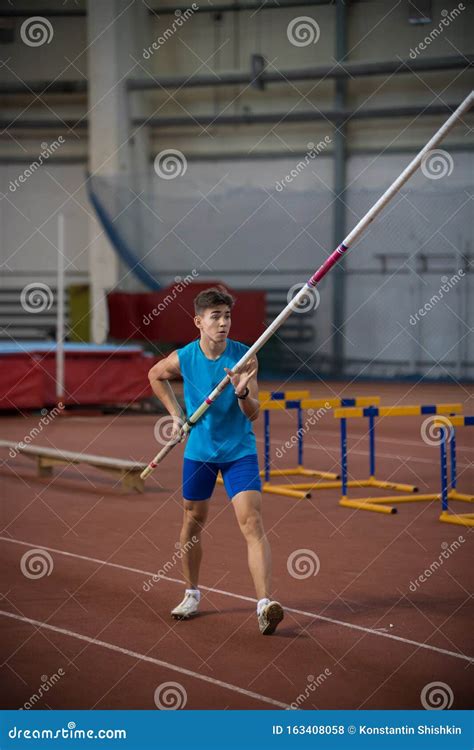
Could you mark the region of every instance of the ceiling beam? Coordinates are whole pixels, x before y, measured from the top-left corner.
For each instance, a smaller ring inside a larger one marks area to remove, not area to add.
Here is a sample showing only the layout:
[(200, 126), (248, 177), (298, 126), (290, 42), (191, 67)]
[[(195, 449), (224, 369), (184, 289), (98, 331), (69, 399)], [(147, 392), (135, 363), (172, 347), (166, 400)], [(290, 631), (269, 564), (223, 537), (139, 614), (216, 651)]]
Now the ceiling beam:
[[(155, 128), (210, 126), (250, 125), (312, 122), (317, 121), (328, 121), (337, 125), (343, 122), (354, 120), (443, 115), (452, 113), (460, 103), (451, 104), (411, 105), (364, 109), (346, 110), (320, 110), (315, 108), (307, 111), (284, 113), (250, 113), (238, 115), (194, 115), (175, 117), (136, 117), (132, 119), (132, 124), (139, 127), (144, 126)], [(65, 129), (78, 130), (85, 130), (88, 125), (86, 116), (77, 120), (69, 119), (58, 119), (15, 119), (10, 122), (6, 120), (0, 120), (0, 130), (61, 130)]]

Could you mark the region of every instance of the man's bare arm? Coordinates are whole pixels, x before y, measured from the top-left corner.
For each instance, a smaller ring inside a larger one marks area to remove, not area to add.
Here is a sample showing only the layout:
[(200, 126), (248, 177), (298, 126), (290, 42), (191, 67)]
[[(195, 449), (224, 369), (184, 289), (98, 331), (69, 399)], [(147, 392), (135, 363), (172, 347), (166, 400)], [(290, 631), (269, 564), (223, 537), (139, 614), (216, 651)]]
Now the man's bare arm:
[(170, 415), (183, 418), (183, 411), (168, 381), (177, 378), (181, 376), (178, 353), (174, 351), (167, 357), (161, 360), (152, 367), (147, 375), (154, 394), (163, 404), (168, 411)]

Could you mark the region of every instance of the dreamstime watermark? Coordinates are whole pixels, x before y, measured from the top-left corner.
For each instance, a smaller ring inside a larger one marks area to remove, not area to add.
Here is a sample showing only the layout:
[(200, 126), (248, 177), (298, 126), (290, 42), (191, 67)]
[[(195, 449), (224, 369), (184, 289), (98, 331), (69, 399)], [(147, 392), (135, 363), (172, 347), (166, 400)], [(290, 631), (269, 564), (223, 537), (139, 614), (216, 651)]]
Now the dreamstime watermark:
[(193, 16), (195, 12), (199, 10), (199, 5), (195, 2), (193, 2), (190, 8), (188, 8), (183, 12), (179, 9), (175, 11), (175, 18), (172, 23), (148, 48), (144, 48), (142, 54), (143, 58), (147, 60), (151, 58), (152, 54), (163, 46), (176, 32), (188, 20)]
[(449, 418), (443, 415), (432, 415), (424, 420), (420, 428), (420, 434), (424, 443), (432, 447), (440, 445), (443, 439), (443, 431), (446, 430), (446, 441), (450, 443), (453, 435), (453, 426)]
[(317, 22), (312, 17), (306, 16), (299, 16), (291, 20), (287, 27), (287, 37), (291, 44), (298, 47), (302, 47), (317, 43), (320, 37), (320, 28)]
[(171, 681), (160, 684), (154, 692), (154, 700), (155, 704), (159, 710), (177, 710), (184, 709), (187, 703), (187, 693), (185, 689), (180, 683)]
[(285, 710), (298, 710), (303, 703), (309, 698), (311, 694), (315, 692), (332, 674), (331, 670), (329, 668), (325, 668), (323, 672), (316, 676), (311, 674), (307, 676), (308, 685), (306, 687), (303, 693), (299, 694), (295, 701), (291, 703), (289, 707)]
[(9, 453), (10, 458), (14, 458), (38, 436), (46, 426), (52, 422), (62, 411), (65, 408), (63, 403), (59, 402), (57, 406), (50, 411), (45, 408), (41, 410), (42, 417), (36, 426), (32, 428), (28, 434), (24, 436), (22, 440), (13, 447), (10, 448)]
[(441, 547), (442, 551), (436, 559), (413, 581), (410, 581), (409, 590), (414, 592), (433, 575), (441, 568), (445, 560), (447, 560), (465, 543), (465, 539), (461, 534), (457, 539), (450, 543), (442, 542)]
[(187, 170), (187, 161), (185, 155), (180, 151), (176, 149), (167, 149), (158, 153), (154, 160), (154, 170), (159, 177), (166, 180), (170, 180), (184, 175)]
[(182, 417), (177, 415), (166, 415), (157, 420), (154, 426), (154, 436), (157, 442), (162, 445), (166, 445), (173, 440), (177, 442), (181, 442), (185, 439), (185, 435), (182, 431), (186, 420)]
[(303, 426), (298, 429), (297, 432), (292, 435), (290, 439), (285, 442), (282, 446), (277, 448), (276, 453), (276, 457), (279, 459), (285, 455), (287, 451), (294, 447), (310, 428), (316, 424), (331, 408), (329, 402), (327, 402), (316, 411), (313, 409), (308, 409), (307, 412), (308, 417), (305, 420)]
[[(88, 739), (127, 740), (127, 730), (123, 729), (101, 728), (96, 730), (77, 728), (75, 721), (69, 721), (66, 727), (57, 728), (53, 730), (49, 728), (34, 729), (25, 729), (21, 727), (14, 726), (8, 730), (8, 738), (14, 740), (45, 740), (66, 739), (83, 740)], [(44, 743), (41, 747), (47, 747)]]
[(175, 276), (175, 284), (173, 288), (159, 304), (151, 310), (151, 312), (144, 316), (142, 320), (144, 325), (149, 325), (153, 319), (159, 316), (177, 297), (185, 288), (197, 278), (199, 277), (199, 272), (194, 268), (191, 273), (182, 278), (179, 276)]
[(41, 143), (41, 151), (38, 157), (33, 161), (24, 170), (15, 180), (10, 180), (9, 187), (10, 192), (15, 192), (21, 184), (25, 183), (30, 176), (41, 166), (48, 160), (51, 155), (55, 153), (66, 141), (63, 136), (60, 136), (50, 144), (45, 142)]
[(294, 308), (292, 312), (299, 313), (305, 313), (318, 308), (320, 303), (320, 296), (318, 288), (306, 286), (306, 283), (296, 283), (288, 290), (287, 297), (287, 303), (289, 304), (300, 291), (305, 286), (305, 294), (303, 294), (300, 300)]
[(449, 27), (452, 22), (459, 17), (459, 16), (466, 8), (464, 4), (461, 1), (453, 10), (449, 11), (444, 8), (441, 12), (441, 19), (437, 26), (433, 28), (429, 35), (426, 36), (415, 48), (411, 48), (409, 55), (411, 59), (415, 59), (421, 52), (426, 50), (436, 38), (443, 33), (445, 28)]
[(420, 318), (425, 317), (444, 297), (466, 274), (463, 269), (458, 269), (458, 271), (449, 278), (448, 276), (442, 276), (440, 280), (442, 283), (439, 289), (422, 308), (419, 309), (417, 313), (411, 315), (409, 319), (410, 325), (415, 326), (420, 320)]
[(276, 182), (275, 184), (275, 188), (278, 192), (282, 192), (286, 185), (292, 183), (293, 181), (309, 164), (313, 160), (332, 143), (332, 138), (327, 134), (324, 139), (320, 140), (317, 144), (310, 142), (307, 144), (308, 150), (305, 155), (304, 160), (300, 160), (297, 164), (295, 168), (291, 169), (289, 174), (286, 175), (283, 179)]
[(31, 710), (44, 697), (45, 693), (48, 693), (51, 688), (53, 688), (66, 673), (63, 668), (59, 668), (58, 671), (51, 676), (43, 675), (41, 677), (41, 684), (39, 688), (23, 705), (19, 710)]
[(287, 563), (287, 570), (292, 577), (298, 580), (302, 580), (307, 578), (316, 576), (320, 570), (320, 561), (318, 556), (313, 550), (303, 548), (294, 551), (288, 556)]
[(31, 47), (38, 47), (51, 42), (54, 34), (52, 25), (48, 19), (41, 16), (34, 16), (25, 20), (22, 24), (20, 30), (20, 35), (24, 44)]
[(159, 582), (161, 578), (165, 577), (173, 568), (182, 558), (185, 552), (189, 551), (199, 540), (195, 535), (190, 540), (183, 545), (176, 541), (176, 550), (171, 559), (166, 562), (160, 570), (145, 582), (144, 582), (142, 587), (145, 592), (149, 592), (155, 583)]
[(28, 579), (35, 580), (51, 575), (54, 565), (53, 558), (47, 550), (41, 549), (31, 549), (22, 556), (20, 563), (20, 568), (23, 575)]
[(421, 170), (424, 176), (432, 180), (437, 180), (447, 176), (450, 176), (454, 167), (453, 159), (449, 153), (442, 149), (432, 149), (426, 153), (421, 162)]
[(40, 313), (51, 308), (54, 300), (54, 296), (52, 290), (48, 285), (41, 282), (32, 282), (24, 287), (21, 292), (20, 299), (21, 305), (25, 312), (32, 313)]
[(443, 710), (450, 709), (454, 700), (454, 695), (453, 691), (449, 685), (443, 682), (431, 682), (424, 686), (420, 695), (421, 705), (427, 710)]

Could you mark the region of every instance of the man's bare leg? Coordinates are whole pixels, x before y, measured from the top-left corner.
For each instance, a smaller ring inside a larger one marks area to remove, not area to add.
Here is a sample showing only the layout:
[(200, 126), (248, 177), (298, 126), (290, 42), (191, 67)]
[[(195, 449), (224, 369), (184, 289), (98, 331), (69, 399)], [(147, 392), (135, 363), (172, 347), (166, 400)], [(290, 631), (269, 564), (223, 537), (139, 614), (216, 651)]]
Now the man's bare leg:
[(270, 546), (264, 530), (261, 512), (261, 493), (254, 490), (239, 492), (231, 501), (242, 533), (247, 543), (249, 568), (254, 584), (257, 596), (259, 600), (270, 597), (271, 577), (271, 555)]
[(180, 537), (180, 541), (182, 557), (182, 569), (187, 586), (184, 599), (172, 612), (172, 616), (177, 619), (186, 619), (198, 613), (200, 594), (198, 588), (200, 567), (202, 558), (202, 545), (201, 538), (203, 529), (208, 516), (209, 500), (199, 501), (184, 500), (184, 507), (183, 522)]
[(254, 490), (247, 490), (239, 493), (233, 497), (232, 502), (240, 528), (247, 542), (248, 554), (248, 563), (258, 598), (257, 613), (260, 632), (265, 635), (271, 635), (284, 617), (283, 609), (277, 601), (270, 601), (271, 577), (271, 553), (269, 544), (264, 530), (261, 509), (261, 493)]
[(209, 506), (209, 500), (197, 501), (184, 500), (184, 505), (183, 522), (180, 537), (181, 550), (182, 554), (182, 564), (183, 574), (189, 589), (198, 589), (199, 574), (202, 557), (202, 546), (201, 537), (204, 526), (208, 516)]

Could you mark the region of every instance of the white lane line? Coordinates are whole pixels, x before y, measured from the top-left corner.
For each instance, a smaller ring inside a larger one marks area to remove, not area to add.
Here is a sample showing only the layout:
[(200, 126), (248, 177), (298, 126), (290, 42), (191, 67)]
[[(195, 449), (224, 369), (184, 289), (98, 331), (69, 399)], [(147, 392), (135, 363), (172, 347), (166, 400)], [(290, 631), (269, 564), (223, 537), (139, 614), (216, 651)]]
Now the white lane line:
[[(336, 625), (363, 632), (380, 637), (386, 638), (463, 660), (469, 663), (474, 661), (474, 658), (462, 653), (452, 651), (431, 645), (425, 642), (419, 642), (389, 633), (385, 633), (378, 630), (339, 620), (311, 612), (284, 606), (286, 611), (313, 619), (320, 620)], [(150, 577), (157, 574), (152, 572), (73, 553), (39, 544), (33, 544), (0, 535), (0, 541), (5, 541), (28, 547), (43, 549), (50, 552), (107, 566)], [(237, 594), (223, 590), (200, 585), (200, 589), (237, 599), (253, 603), (257, 602), (255, 598)], [(183, 580), (160, 575), (161, 579), (174, 583), (185, 584)]]
[(161, 660), (133, 651), (123, 648), (117, 645), (90, 637), (76, 632), (22, 616), (6, 611), (0, 610), (0, 616), (4, 616), (41, 628), (80, 640), (136, 659), (142, 661), (150, 663), (170, 670), (188, 676), (249, 697), (261, 702), (267, 703), (285, 709), (289, 708), (289, 705), (263, 695), (211, 677), (202, 674), (168, 662)]

